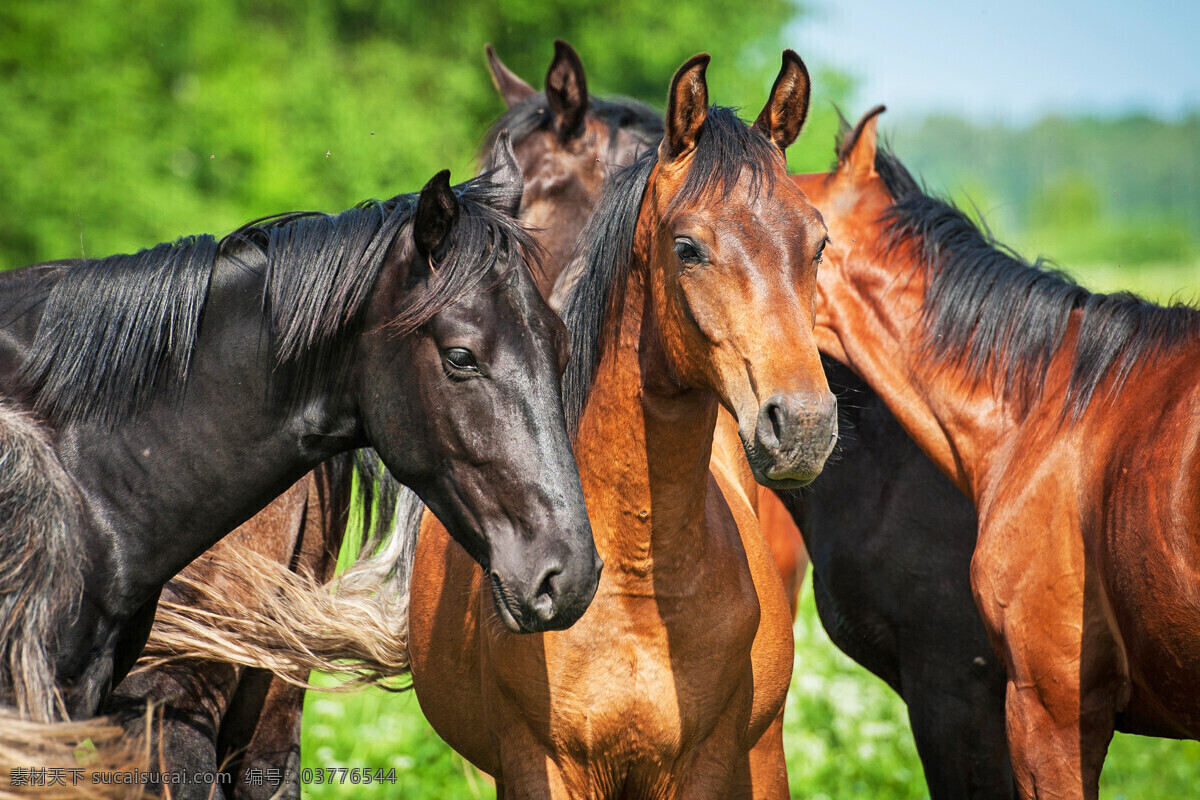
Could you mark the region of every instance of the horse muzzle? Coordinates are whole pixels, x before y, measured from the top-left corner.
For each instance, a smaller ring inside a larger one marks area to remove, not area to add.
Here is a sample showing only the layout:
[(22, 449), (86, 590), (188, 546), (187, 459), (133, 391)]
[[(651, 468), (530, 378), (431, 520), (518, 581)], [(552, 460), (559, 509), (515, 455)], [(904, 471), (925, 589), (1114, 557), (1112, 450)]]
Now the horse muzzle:
[(826, 391), (817, 393), (799, 392), (773, 395), (760, 406), (756, 421), (752, 441), (742, 436), (748, 460), (756, 480), (769, 488), (780, 489), (797, 488), (809, 483), (819, 475), (837, 440), (838, 428), (836, 400), (832, 393)]

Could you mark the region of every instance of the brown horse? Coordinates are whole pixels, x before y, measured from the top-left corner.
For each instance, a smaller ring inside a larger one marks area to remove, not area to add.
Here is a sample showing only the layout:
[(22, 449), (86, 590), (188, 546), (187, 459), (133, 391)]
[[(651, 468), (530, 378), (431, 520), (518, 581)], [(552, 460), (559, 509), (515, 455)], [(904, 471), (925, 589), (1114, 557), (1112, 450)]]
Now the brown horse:
[(488, 155), (493, 151), (495, 139), (504, 131), (509, 134), (525, 183), (518, 217), (535, 231), (539, 242), (546, 252), (538, 287), (548, 300), (562, 269), (569, 262), (571, 251), (600, 196), (601, 188), (613, 169), (631, 164), (638, 155), (657, 146), (662, 137), (662, 117), (643, 103), (626, 98), (602, 99), (588, 93), (585, 70), (576, 51), (563, 40), (554, 41), (555, 53), (546, 75), (544, 92), (538, 92), (504, 65), (491, 46), (487, 46), (488, 65), (494, 83), (509, 110), (489, 129), (480, 152), (481, 166), (489, 168)]
[[(556, 286), (561, 270), (566, 267), (583, 226), (596, 206), (603, 183), (615, 168), (628, 166), (642, 153), (657, 146), (663, 134), (661, 115), (639, 102), (626, 98), (602, 99), (589, 94), (585, 69), (576, 51), (563, 40), (554, 41), (555, 53), (546, 74), (544, 92), (539, 92), (507, 67), (489, 44), (486, 51), (493, 82), (509, 109), (492, 127), (485, 138), (481, 155), (489, 153), (498, 134), (508, 130), (526, 182), (519, 217), (534, 228), (539, 242), (547, 253), (538, 287), (557, 309), (573, 286), (573, 280)], [(737, 482), (754, 509), (785, 585), (794, 618), (808, 558), (800, 533), (784, 506), (771, 490), (757, 484), (745, 461), (735, 419), (721, 409), (714, 443), (713, 466)]]
[[(410, 600), (410, 643), (414, 684), (426, 716), (447, 742), (497, 779), (498, 795), (553, 797), (723, 797), (788, 795), (782, 744), (782, 711), (793, 655), (787, 600), (748, 502), (708, 469), (718, 402), (734, 411), (756, 477), (780, 487), (815, 478), (832, 444), (834, 409), (810, 334), (815, 265), (826, 237), (820, 217), (786, 177), (782, 150), (795, 139), (807, 111), (809, 80), (801, 61), (789, 51), (765, 109), (750, 129), (728, 109), (708, 108), (705, 55), (693, 58), (678, 71), (669, 90), (665, 137), (657, 149), (611, 180), (583, 237), (582, 274), (564, 308), (575, 353), (565, 381), (578, 428), (576, 450), (597, 545), (607, 565), (590, 611), (570, 630), (517, 639), (479, 600), (484, 583), (428, 517), (420, 537)], [(453, 634), (444, 619), (469, 620)]]
[(1200, 372), (1200, 310), (1186, 306), (1160, 307), (1126, 294), (1091, 294), (1059, 274), (1023, 262), (993, 244), (961, 212), (922, 193), (900, 163), (876, 149), (877, 108), (847, 138), (834, 173), (797, 177), (797, 184), (828, 216), (832, 244), (818, 283), (817, 336), (823, 350), (849, 365), (877, 391), (917, 443), (977, 506), (980, 530), (971, 569), (972, 587), (990, 637), (1007, 670), (1007, 727), (1015, 778), (1023, 797), (1097, 797), (1099, 776), (1114, 729), (1186, 739), (1200, 736)]

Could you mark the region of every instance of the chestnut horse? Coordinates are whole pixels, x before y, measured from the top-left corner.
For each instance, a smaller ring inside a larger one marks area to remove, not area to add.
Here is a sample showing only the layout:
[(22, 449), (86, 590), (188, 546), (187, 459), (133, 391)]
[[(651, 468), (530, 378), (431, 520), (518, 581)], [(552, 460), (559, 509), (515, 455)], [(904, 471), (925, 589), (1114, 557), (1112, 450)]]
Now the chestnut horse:
[(1200, 311), (1188, 306), (1160, 307), (1127, 294), (1097, 295), (993, 245), (960, 211), (923, 193), (901, 165), (876, 148), (877, 109), (856, 126), (831, 174), (797, 176), (797, 185), (828, 214), (832, 243), (818, 283), (817, 336), (823, 350), (852, 367), (881, 397), (925, 452), (977, 506), (979, 531), (971, 567), (971, 584), (989, 636), (1007, 671), (1007, 731), (1015, 780), (1024, 797), (1097, 797), (1099, 774), (1114, 730), (1179, 738), (1200, 736), (1200, 503)]
[[(782, 710), (792, 664), (791, 620), (780, 581), (746, 498), (708, 470), (718, 401), (734, 412), (755, 475), (779, 487), (804, 483), (816, 476), (835, 439), (834, 410), (811, 338), (811, 294), (826, 229), (786, 176), (782, 150), (796, 138), (808, 107), (808, 76), (799, 58), (789, 51), (765, 109), (751, 129), (727, 109), (707, 107), (706, 55), (689, 59), (672, 80), (662, 144), (611, 180), (583, 236), (582, 275), (564, 306), (575, 355), (566, 377), (569, 414), (578, 422), (576, 449), (598, 548), (607, 564), (591, 610), (571, 630), (518, 638), (479, 599), (485, 584), (429, 516), (421, 531), (410, 599), (410, 644), (415, 688), (427, 717), (448, 743), (497, 780), (498, 795), (578, 797), (750, 795), (784, 797), (788, 792), (782, 746)], [(468, 626), (450, 633), (443, 621), (465, 619)], [(807, 281), (808, 292), (795, 290), (794, 277)]]

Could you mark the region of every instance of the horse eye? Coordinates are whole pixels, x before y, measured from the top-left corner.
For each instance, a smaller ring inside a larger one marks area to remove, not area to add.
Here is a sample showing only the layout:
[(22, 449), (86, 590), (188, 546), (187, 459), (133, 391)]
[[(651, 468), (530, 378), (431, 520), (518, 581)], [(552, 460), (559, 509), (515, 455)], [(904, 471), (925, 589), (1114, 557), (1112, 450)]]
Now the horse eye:
[(681, 238), (675, 240), (674, 251), (683, 263), (688, 264), (698, 264), (702, 260), (701, 255), (693, 242), (687, 239)]
[(819, 266), (823, 261), (823, 255), (826, 246), (830, 241), (827, 236), (818, 247), (813, 260), (814, 264)]
[(445, 352), (444, 356), (447, 363), (454, 368), (458, 370), (473, 372), (479, 372), (477, 363), (472, 353), (466, 349), (460, 348), (451, 348)]

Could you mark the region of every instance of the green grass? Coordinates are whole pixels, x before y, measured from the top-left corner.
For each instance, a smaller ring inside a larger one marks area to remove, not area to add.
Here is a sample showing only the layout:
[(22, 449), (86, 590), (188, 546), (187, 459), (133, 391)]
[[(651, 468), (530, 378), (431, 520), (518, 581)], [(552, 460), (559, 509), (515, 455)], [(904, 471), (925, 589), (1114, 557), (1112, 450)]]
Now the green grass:
[[(833, 647), (816, 617), (810, 586), (806, 586), (796, 627), (796, 661), (785, 717), (785, 740), (792, 797), (822, 800), (850, 797), (866, 800), (902, 800), (928, 797), (902, 701), (882, 683)], [(494, 797), (487, 781), (442, 742), (423, 719), (413, 693), (395, 694), (374, 690), (351, 694), (308, 693), (304, 720), (303, 755), (305, 767), (396, 768), (396, 784), (365, 786), (307, 785), (303, 796), (317, 800), (334, 797), (427, 799)], [(1200, 790), (1200, 742), (1183, 742), (1118, 735), (1112, 746), (1101, 783), (1101, 798), (1112, 800), (1195, 798)]]
[[(817, 618), (810, 587), (806, 585), (796, 626), (796, 659), (785, 719), (785, 740), (792, 797), (816, 800), (843, 798), (902, 800), (928, 796), (903, 704), (885, 685), (833, 647)], [(395, 694), (375, 690), (351, 694), (309, 693), (304, 717), (303, 754), (305, 767), (396, 768), (396, 784), (365, 786), (308, 785), (303, 795), (314, 800), (337, 797), (421, 799), (493, 797), (487, 781), (442, 742), (424, 720), (413, 693)], [(1200, 743), (1117, 735), (1111, 747), (1101, 782), (1103, 800), (1180, 800), (1200, 796)], [(1097, 291), (1134, 290), (1158, 302), (1200, 299), (1200, 264), (1124, 267), (1080, 267), (1069, 270), (1085, 285)]]

